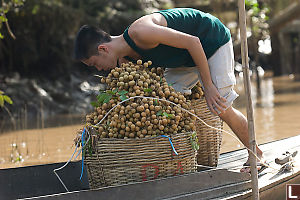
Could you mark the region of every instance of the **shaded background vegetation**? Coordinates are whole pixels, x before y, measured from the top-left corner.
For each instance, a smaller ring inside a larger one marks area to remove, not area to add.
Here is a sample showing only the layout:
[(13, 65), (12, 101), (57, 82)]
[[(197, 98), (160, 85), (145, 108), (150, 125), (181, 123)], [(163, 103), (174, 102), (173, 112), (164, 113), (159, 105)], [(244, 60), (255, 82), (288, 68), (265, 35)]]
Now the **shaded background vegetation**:
[[(231, 21), (236, 21), (235, 16), (237, 9), (237, 0), (230, 0), (224, 3), (222, 0), (196, 0), (194, 1), (186, 0), (94, 0), (26, 0), (24, 5), (15, 9), (11, 9), (7, 14), (11, 28), (17, 39), (15, 40), (9, 36), (7, 30), (3, 26), (1, 31), (5, 38), (0, 41), (0, 71), (1, 75), (13, 72), (18, 72), (22, 76), (27, 76), (47, 75), (48, 78), (56, 78), (59, 76), (67, 76), (79, 64), (72, 59), (72, 55), (73, 43), (76, 32), (82, 24), (87, 24), (98, 25), (106, 31), (113, 35), (121, 34), (126, 27), (133, 21), (144, 14), (152, 12), (159, 9), (171, 8), (175, 6), (186, 7), (194, 7), (214, 14), (227, 23)], [(260, 9), (267, 6), (268, 10), (267, 17), (272, 17), (296, 0), (269, 0), (265, 1), (257, 0), (248, 0), (248, 2), (256, 2), (251, 6), (255, 5), (254, 14), (256, 24), (254, 27), (258, 32), (262, 26), (256, 25), (266, 21), (259, 20)], [(4, 2), (17, 2), (21, 0), (6, 0)], [(233, 38), (237, 34), (233, 31)], [(229, 6), (224, 8), (224, 4)]]
[[(78, 62), (73, 60), (73, 46), (75, 35), (82, 24), (89, 24), (99, 26), (112, 35), (121, 34), (128, 25), (139, 17), (157, 10), (175, 7), (192, 7), (214, 14), (231, 29), (233, 40), (238, 43), (237, 0), (231, 0), (226, 1), (220, 0), (26, 0), (22, 6), (24, 0), (3, 0), (4, 3), (15, 5), (6, 14), (10, 27), (17, 39), (12, 38), (8, 30), (0, 20), (0, 32), (4, 37), (0, 42), (0, 90), (2, 90), (13, 99), (14, 105), (7, 105), (14, 117), (22, 119), (26, 114), (29, 119), (48, 117), (60, 114), (82, 114), (92, 108), (89, 103), (92, 97), (92, 91), (97, 91), (96, 83), (100, 81), (91, 75), (98, 73), (95, 69), (89, 68)], [(282, 10), (298, 0), (247, 0), (247, 9), (251, 11), (249, 15), (253, 22), (252, 28), (255, 32), (254, 43), (249, 42), (249, 48), (255, 48), (249, 52), (256, 55), (257, 49), (257, 41), (268, 36), (268, 27), (267, 22)], [(4, 128), (3, 121), (8, 119), (7, 114), (4, 110), (0, 110), (0, 133)], [(4, 8), (3, 3), (0, 12)]]
[[(78, 123), (80, 116), (92, 109), (90, 102), (94, 95), (100, 88), (96, 85), (100, 81), (92, 75), (102, 73), (87, 67), (73, 59), (73, 45), (75, 36), (81, 25), (88, 24), (99, 26), (112, 35), (121, 34), (130, 23), (142, 15), (161, 9), (171, 8), (173, 3), (169, 0), (128, 0), (124, 1), (110, 0), (29, 0), (25, 1), (23, 7), (15, 3), (23, 4), (21, 0), (7, 0), (3, 2), (10, 5), (9, 11), (5, 13), (11, 30), (17, 39), (12, 38), (3, 20), (0, 32), (4, 38), (0, 40), (0, 90), (2, 90), (13, 99), (13, 105), (7, 105), (13, 117), (9, 117), (5, 109), (0, 109), (0, 132), (11, 129), (35, 128), (61, 125), (71, 123)], [(80, 115), (74, 120), (65, 118), (67, 114)], [(52, 115), (53, 123), (47, 121)], [(58, 115), (65, 115), (59, 119)], [(41, 120), (46, 120), (45, 124)], [(2, 5), (1, 9), (6, 7)]]
[(144, 14), (151, 12), (156, 9), (163, 9), (171, 6), (170, 2), (166, 1), (148, 0), (128, 0), (125, 2), (113, 0), (67, 0), (63, 1), (55, 0), (27, 0), (24, 5), (15, 12), (12, 11), (7, 14), (10, 26), (17, 39), (13, 40), (4, 28), (3, 33), (5, 39), (0, 40), (0, 72), (5, 74), (16, 71), (25, 76), (47, 75), (48, 78), (55, 78), (59, 76), (68, 76), (77, 63), (72, 60), (73, 41), (76, 33), (81, 25), (85, 24), (89, 24), (101, 26), (105, 30), (112, 34), (121, 34), (124, 29), (134, 20)]

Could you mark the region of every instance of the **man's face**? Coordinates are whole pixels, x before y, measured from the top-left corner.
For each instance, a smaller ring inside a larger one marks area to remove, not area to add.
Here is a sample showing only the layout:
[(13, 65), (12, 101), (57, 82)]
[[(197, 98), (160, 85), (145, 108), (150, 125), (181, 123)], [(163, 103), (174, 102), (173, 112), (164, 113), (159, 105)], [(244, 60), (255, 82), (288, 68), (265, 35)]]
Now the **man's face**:
[(101, 53), (101, 54), (91, 56), (91, 57), (87, 59), (83, 59), (82, 62), (87, 65), (96, 67), (98, 71), (104, 70), (105, 71), (115, 68), (117, 65), (117, 59), (112, 58), (109, 54), (105, 54)]

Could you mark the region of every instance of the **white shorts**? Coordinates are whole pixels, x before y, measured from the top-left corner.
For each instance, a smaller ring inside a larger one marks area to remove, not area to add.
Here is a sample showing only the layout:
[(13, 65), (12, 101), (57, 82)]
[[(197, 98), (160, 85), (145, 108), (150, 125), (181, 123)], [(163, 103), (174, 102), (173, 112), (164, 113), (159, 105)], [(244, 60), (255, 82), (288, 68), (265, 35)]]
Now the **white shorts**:
[[(208, 63), (210, 70), (211, 77), (214, 84), (217, 88), (221, 96), (223, 96), (228, 101), (224, 104), (228, 107), (230, 107), (235, 99), (239, 96), (234, 90), (234, 86), (236, 83), (234, 72), (234, 57), (232, 41), (231, 40), (222, 46), (208, 59)], [(191, 94), (191, 89), (200, 81), (203, 86), (198, 68), (196, 67), (181, 67), (179, 68), (166, 68), (164, 75), (168, 83), (172, 85), (176, 91), (186, 94)]]

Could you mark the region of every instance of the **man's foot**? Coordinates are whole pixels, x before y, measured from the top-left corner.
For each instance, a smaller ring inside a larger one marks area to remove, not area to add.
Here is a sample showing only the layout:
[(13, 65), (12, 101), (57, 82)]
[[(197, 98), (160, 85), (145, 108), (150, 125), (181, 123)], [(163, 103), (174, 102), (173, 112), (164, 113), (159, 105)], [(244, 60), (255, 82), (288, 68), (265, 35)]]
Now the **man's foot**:
[[(260, 158), (260, 161), (257, 161), (257, 166), (258, 174), (262, 172), (263, 170), (267, 168), (267, 166), (265, 160), (262, 158)], [(243, 168), (240, 171), (240, 172), (245, 173), (250, 173), (251, 171), (250, 166), (250, 162), (248, 159), (247, 162), (243, 164)]]

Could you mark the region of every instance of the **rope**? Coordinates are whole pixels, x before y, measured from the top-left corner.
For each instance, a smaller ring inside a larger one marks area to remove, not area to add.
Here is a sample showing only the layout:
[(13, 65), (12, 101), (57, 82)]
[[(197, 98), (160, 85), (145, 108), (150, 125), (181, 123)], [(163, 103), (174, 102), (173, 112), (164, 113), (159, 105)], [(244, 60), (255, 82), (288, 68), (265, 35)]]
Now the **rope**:
[[(57, 173), (57, 171), (61, 170), (66, 167), (73, 158), (76, 152), (79, 145), (79, 144), (78, 142), (73, 153), (70, 159), (62, 166), (53, 170), (54, 174), (56, 175), (60, 182), (63, 186), (68, 193), (69, 191), (68, 189), (60, 177)], [(78, 153), (75, 158), (76, 159), (80, 153), (81, 152), (82, 152), (84, 148), (90, 139), (90, 135), (87, 129), (86, 132), (87, 132), (89, 136), (86, 143), (82, 147), (78, 152)], [(80, 179), (81, 179), (83, 172), (83, 164), (82, 166), (82, 173)]]
[[(163, 99), (152, 97), (138, 96), (134, 96), (122, 101), (118, 103), (108, 111), (105, 115), (97, 124), (88, 126), (86, 125), (82, 133), (81, 140), (83, 146), (82, 147), (75, 158), (75, 160), (80, 153), (81, 151), (82, 155), (82, 163), (80, 181), (82, 178), (83, 174), (84, 160), (83, 151), (90, 138), (90, 135), (88, 131), (88, 127), (92, 127), (96, 128), (100, 127), (97, 125), (101, 124), (104, 119), (108, 116), (110, 112), (116, 108), (119, 105), (132, 99), (139, 98), (143, 98), (156, 100), (163, 101), (167, 102), (177, 107), (195, 117), (202, 123), (206, 126), (210, 128), (215, 130), (224, 132), (232, 137), (245, 147), (248, 151), (248, 152), (253, 154), (261, 163), (263, 165), (272, 169), (276, 171), (280, 171), (278, 169), (274, 168), (261, 160), (254, 152), (243, 144), (236, 136), (229, 132), (225, 130), (214, 127), (208, 124), (203, 120), (199, 117), (193, 113), (172, 102), (165, 99)], [(66, 190), (68, 193), (69, 191), (59, 176), (56, 172), (62, 169), (67, 166), (72, 159), (77, 150), (77, 148), (79, 144), (79, 141), (76, 146), (75, 150), (70, 159), (61, 167), (53, 170), (53, 171), (59, 180)], [(178, 155), (177, 151), (175, 149), (170, 137), (165, 135), (157, 136), (159, 137), (163, 137), (168, 138), (173, 151), (177, 155)], [(197, 165), (204, 167), (212, 169), (224, 169), (226, 168), (221, 168), (213, 167), (202, 165)], [(87, 133), (89, 137), (85, 144), (84, 143), (84, 138), (85, 132)]]
[[(82, 155), (82, 165), (80, 179), (81, 181), (82, 178), (84, 166), (84, 155), (83, 151), (84, 149), (83, 148), (81, 149)], [(83, 130), (81, 139), (82, 145), (83, 146), (85, 145), (84, 142), (86, 129), (84, 127), (84, 130)]]
[(161, 135), (161, 137), (163, 137), (168, 138), (173, 151), (177, 156), (178, 154), (173, 145), (172, 141), (170, 137), (165, 135)]
[[(216, 128), (208, 124), (203, 120), (199, 117), (193, 113), (170, 101), (163, 99), (153, 97), (135, 96), (133, 97), (131, 97), (118, 103), (106, 113), (106, 115), (95, 125), (92, 127), (98, 127), (99, 124), (107, 117), (109, 113), (113, 110), (119, 105), (123, 103), (132, 99), (139, 98), (143, 98), (156, 100), (163, 101), (170, 103), (175, 106), (176, 106), (186, 112), (195, 117), (206, 126), (212, 129), (219, 131), (221, 131), (229, 135), (239, 142), (241, 144), (247, 149), (249, 153), (253, 154), (256, 158), (258, 160), (262, 163), (261, 164), (274, 170), (279, 170), (275, 168), (274, 168), (266, 163), (260, 158), (250, 149), (243, 144), (236, 136), (231, 133), (227, 131), (222, 129)], [(207, 167), (209, 167), (208, 165)]]

